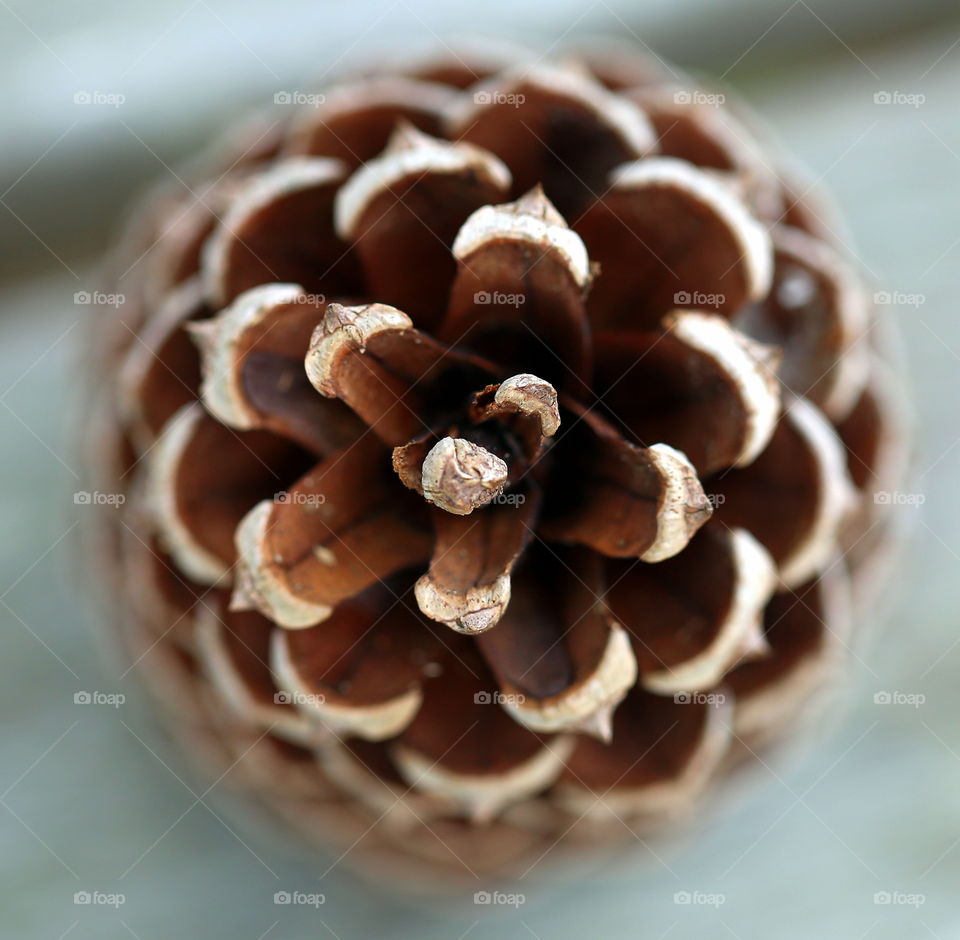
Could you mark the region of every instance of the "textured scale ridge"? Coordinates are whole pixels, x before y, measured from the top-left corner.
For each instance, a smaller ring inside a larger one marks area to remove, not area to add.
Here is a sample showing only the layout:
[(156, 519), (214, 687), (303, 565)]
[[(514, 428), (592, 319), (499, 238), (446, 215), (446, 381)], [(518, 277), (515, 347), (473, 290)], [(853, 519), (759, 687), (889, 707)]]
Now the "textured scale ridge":
[(700, 105), (694, 88), (631, 50), (576, 49), (549, 63), (514, 47), (479, 44), (342, 77), (320, 105), (251, 138), (241, 129), (192, 182), (209, 192), (199, 203), (161, 189), (148, 198), (116, 250), (114, 269), (128, 273), (121, 308), (96, 322), (93, 469), (102, 488), (127, 494), (121, 509), (104, 512), (98, 541), (112, 559), (109, 613), (116, 635), (186, 747), (213, 767), (235, 767), (243, 786), (308, 838), (369, 849), (370, 863), (501, 874), (566, 848), (617, 840), (691, 812), (729, 768), (786, 735), (836, 674), (867, 575), (875, 576), (891, 522), (871, 495), (899, 474), (897, 405), (868, 294), (840, 245), (830, 242), (820, 205), (774, 168), (778, 158), (731, 110)]

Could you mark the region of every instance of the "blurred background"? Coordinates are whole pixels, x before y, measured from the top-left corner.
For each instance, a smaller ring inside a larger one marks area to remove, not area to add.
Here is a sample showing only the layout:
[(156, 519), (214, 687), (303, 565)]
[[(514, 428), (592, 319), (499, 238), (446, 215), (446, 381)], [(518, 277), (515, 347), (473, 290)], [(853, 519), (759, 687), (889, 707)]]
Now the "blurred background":
[[(14, 938), (331, 938), (335, 940), (516, 937), (960, 938), (960, 682), (960, 495), (957, 488), (960, 222), (960, 8), (950, 0), (538, 0), (486, 0), (480, 5), (411, 0), (230, 2), (226, 0), (73, 0), (0, 0), (0, 532), (0, 663), (0, 936)], [(72, 408), (85, 319), (93, 314), (74, 294), (91, 289), (94, 265), (133, 194), (174, 167), (245, 108), (268, 105), (278, 89), (299, 88), (342, 60), (374, 55), (385, 42), (419, 44), (475, 33), (521, 39), (542, 50), (586, 34), (618, 36), (718, 81), (744, 98), (838, 201), (862, 272), (892, 303), (911, 369), (918, 441), (912, 490), (924, 498), (908, 509), (914, 543), (901, 564), (896, 601), (886, 604), (872, 640), (851, 661), (845, 711), (804, 755), (764, 771), (745, 797), (727, 799), (684, 840), (551, 886), (531, 886), (515, 909), (400, 901), (335, 871), (319, 882), (317, 870), (251, 826), (238, 828), (165, 751), (101, 655), (69, 557), (76, 549), (78, 469), (71, 440), (84, 433), (84, 416)], [(276, 890), (323, 892), (326, 902), (315, 909), (274, 905)], [(75, 705), (77, 692), (126, 693), (130, 705)], [(116, 894), (116, 907), (75, 905), (81, 890)], [(677, 904), (678, 891), (712, 896), (712, 904)]]

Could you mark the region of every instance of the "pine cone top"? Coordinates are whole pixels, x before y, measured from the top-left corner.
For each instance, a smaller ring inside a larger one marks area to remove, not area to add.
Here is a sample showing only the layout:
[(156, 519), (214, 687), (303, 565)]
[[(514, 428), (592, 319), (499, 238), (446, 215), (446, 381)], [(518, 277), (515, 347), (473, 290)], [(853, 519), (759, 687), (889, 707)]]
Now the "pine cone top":
[(134, 256), (155, 239), (120, 316), (119, 408), (134, 496), (124, 538), (129, 600), (140, 622), (176, 636), (186, 655), (199, 657), (219, 693), (248, 724), (319, 752), (329, 778), (369, 794), (356, 780), (371, 775), (439, 811), (490, 819), (515, 802), (542, 794), (574, 813), (592, 812), (600, 792), (619, 813), (671, 812), (699, 790), (741, 734), (758, 738), (792, 714), (831, 660), (844, 618), (846, 577), (835, 560), (870, 522), (854, 504), (877, 481), (891, 437), (867, 337), (871, 316), (861, 284), (825, 236), (821, 216), (770, 168), (748, 130), (699, 92), (669, 86), (648, 63), (607, 58), (554, 65), (504, 63), (488, 57), (423, 64), (405, 74), (369, 75), (340, 85), (285, 126), (247, 136), (197, 203), (156, 196), (140, 233), (127, 236)]

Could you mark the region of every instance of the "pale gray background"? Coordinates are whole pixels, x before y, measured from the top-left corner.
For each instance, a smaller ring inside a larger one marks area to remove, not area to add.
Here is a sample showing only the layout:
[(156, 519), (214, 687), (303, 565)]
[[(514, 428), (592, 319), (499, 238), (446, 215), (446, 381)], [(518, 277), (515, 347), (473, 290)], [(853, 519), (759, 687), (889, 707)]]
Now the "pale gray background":
[[(0, 663), (0, 935), (4, 938), (340, 938), (540, 937), (960, 938), (960, 727), (959, 538), (957, 377), (960, 354), (957, 273), (960, 256), (960, 21), (950, 4), (734, 0), (658, 3), (486, 0), (483, 4), (314, 2), (232, 3), (215, 0), (157, 0), (146, 9), (118, 0), (0, 0), (0, 525)], [(523, 887), (527, 902), (517, 910), (398, 902), (337, 872), (318, 884), (315, 869), (252, 826), (237, 826), (223, 805), (169, 760), (139, 709), (73, 705), (77, 690), (132, 691), (104, 667), (70, 572), (78, 515), (70, 500), (79, 474), (66, 432), (83, 433), (83, 417), (70, 410), (85, 309), (74, 305), (127, 195), (180, 158), (242, 106), (268, 103), (276, 89), (297, 88), (340, 56), (395, 35), (419, 40), (476, 29), (528, 37), (545, 47), (562, 36), (593, 30), (643, 40), (686, 66), (698, 67), (744, 94), (811, 171), (833, 190), (847, 217), (860, 266), (879, 288), (916, 297), (896, 312), (914, 377), (919, 441), (913, 491), (926, 497), (911, 519), (915, 535), (897, 601), (886, 606), (876, 638), (851, 662), (849, 706), (810, 752), (766, 772), (741, 799), (727, 799), (695, 835), (667, 848), (551, 888)], [(326, 903), (317, 911), (273, 905), (273, 892), (280, 890), (324, 891)], [(72, 895), (83, 890), (124, 893), (119, 910), (75, 906)], [(118, 109), (73, 104), (75, 91), (122, 93), (127, 101)], [(878, 690), (926, 696), (919, 708), (874, 705)], [(723, 894), (717, 908), (674, 904), (678, 890)], [(877, 90), (925, 95), (922, 106), (874, 104)], [(920, 895), (917, 907), (876, 905), (877, 891)]]

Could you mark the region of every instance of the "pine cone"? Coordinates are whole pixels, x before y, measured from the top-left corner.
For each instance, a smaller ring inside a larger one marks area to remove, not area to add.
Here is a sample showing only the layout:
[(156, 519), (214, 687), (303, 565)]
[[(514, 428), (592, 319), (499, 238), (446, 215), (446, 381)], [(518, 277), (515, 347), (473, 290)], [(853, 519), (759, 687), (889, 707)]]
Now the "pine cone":
[(896, 407), (873, 328), (876, 317), (822, 207), (770, 166), (771, 157), (716, 95), (668, 79), (646, 59), (588, 51), (551, 65), (482, 49), (357, 76), (328, 89), (317, 106), (245, 126), (198, 171), (214, 182), (155, 192), (123, 238), (115, 265), (125, 302), (115, 318), (104, 318), (91, 359), (102, 381), (97, 407), (100, 486), (128, 497), (103, 531), (117, 564), (111, 599), (118, 638), (190, 747), (309, 835), (348, 846), (361, 840), (382, 859), (415, 855), (429, 863), (488, 872), (571, 845), (655, 827), (691, 809), (711, 778), (788, 730), (837, 665), (850, 623), (850, 581), (875, 565), (888, 526), (871, 494), (897, 475)]

